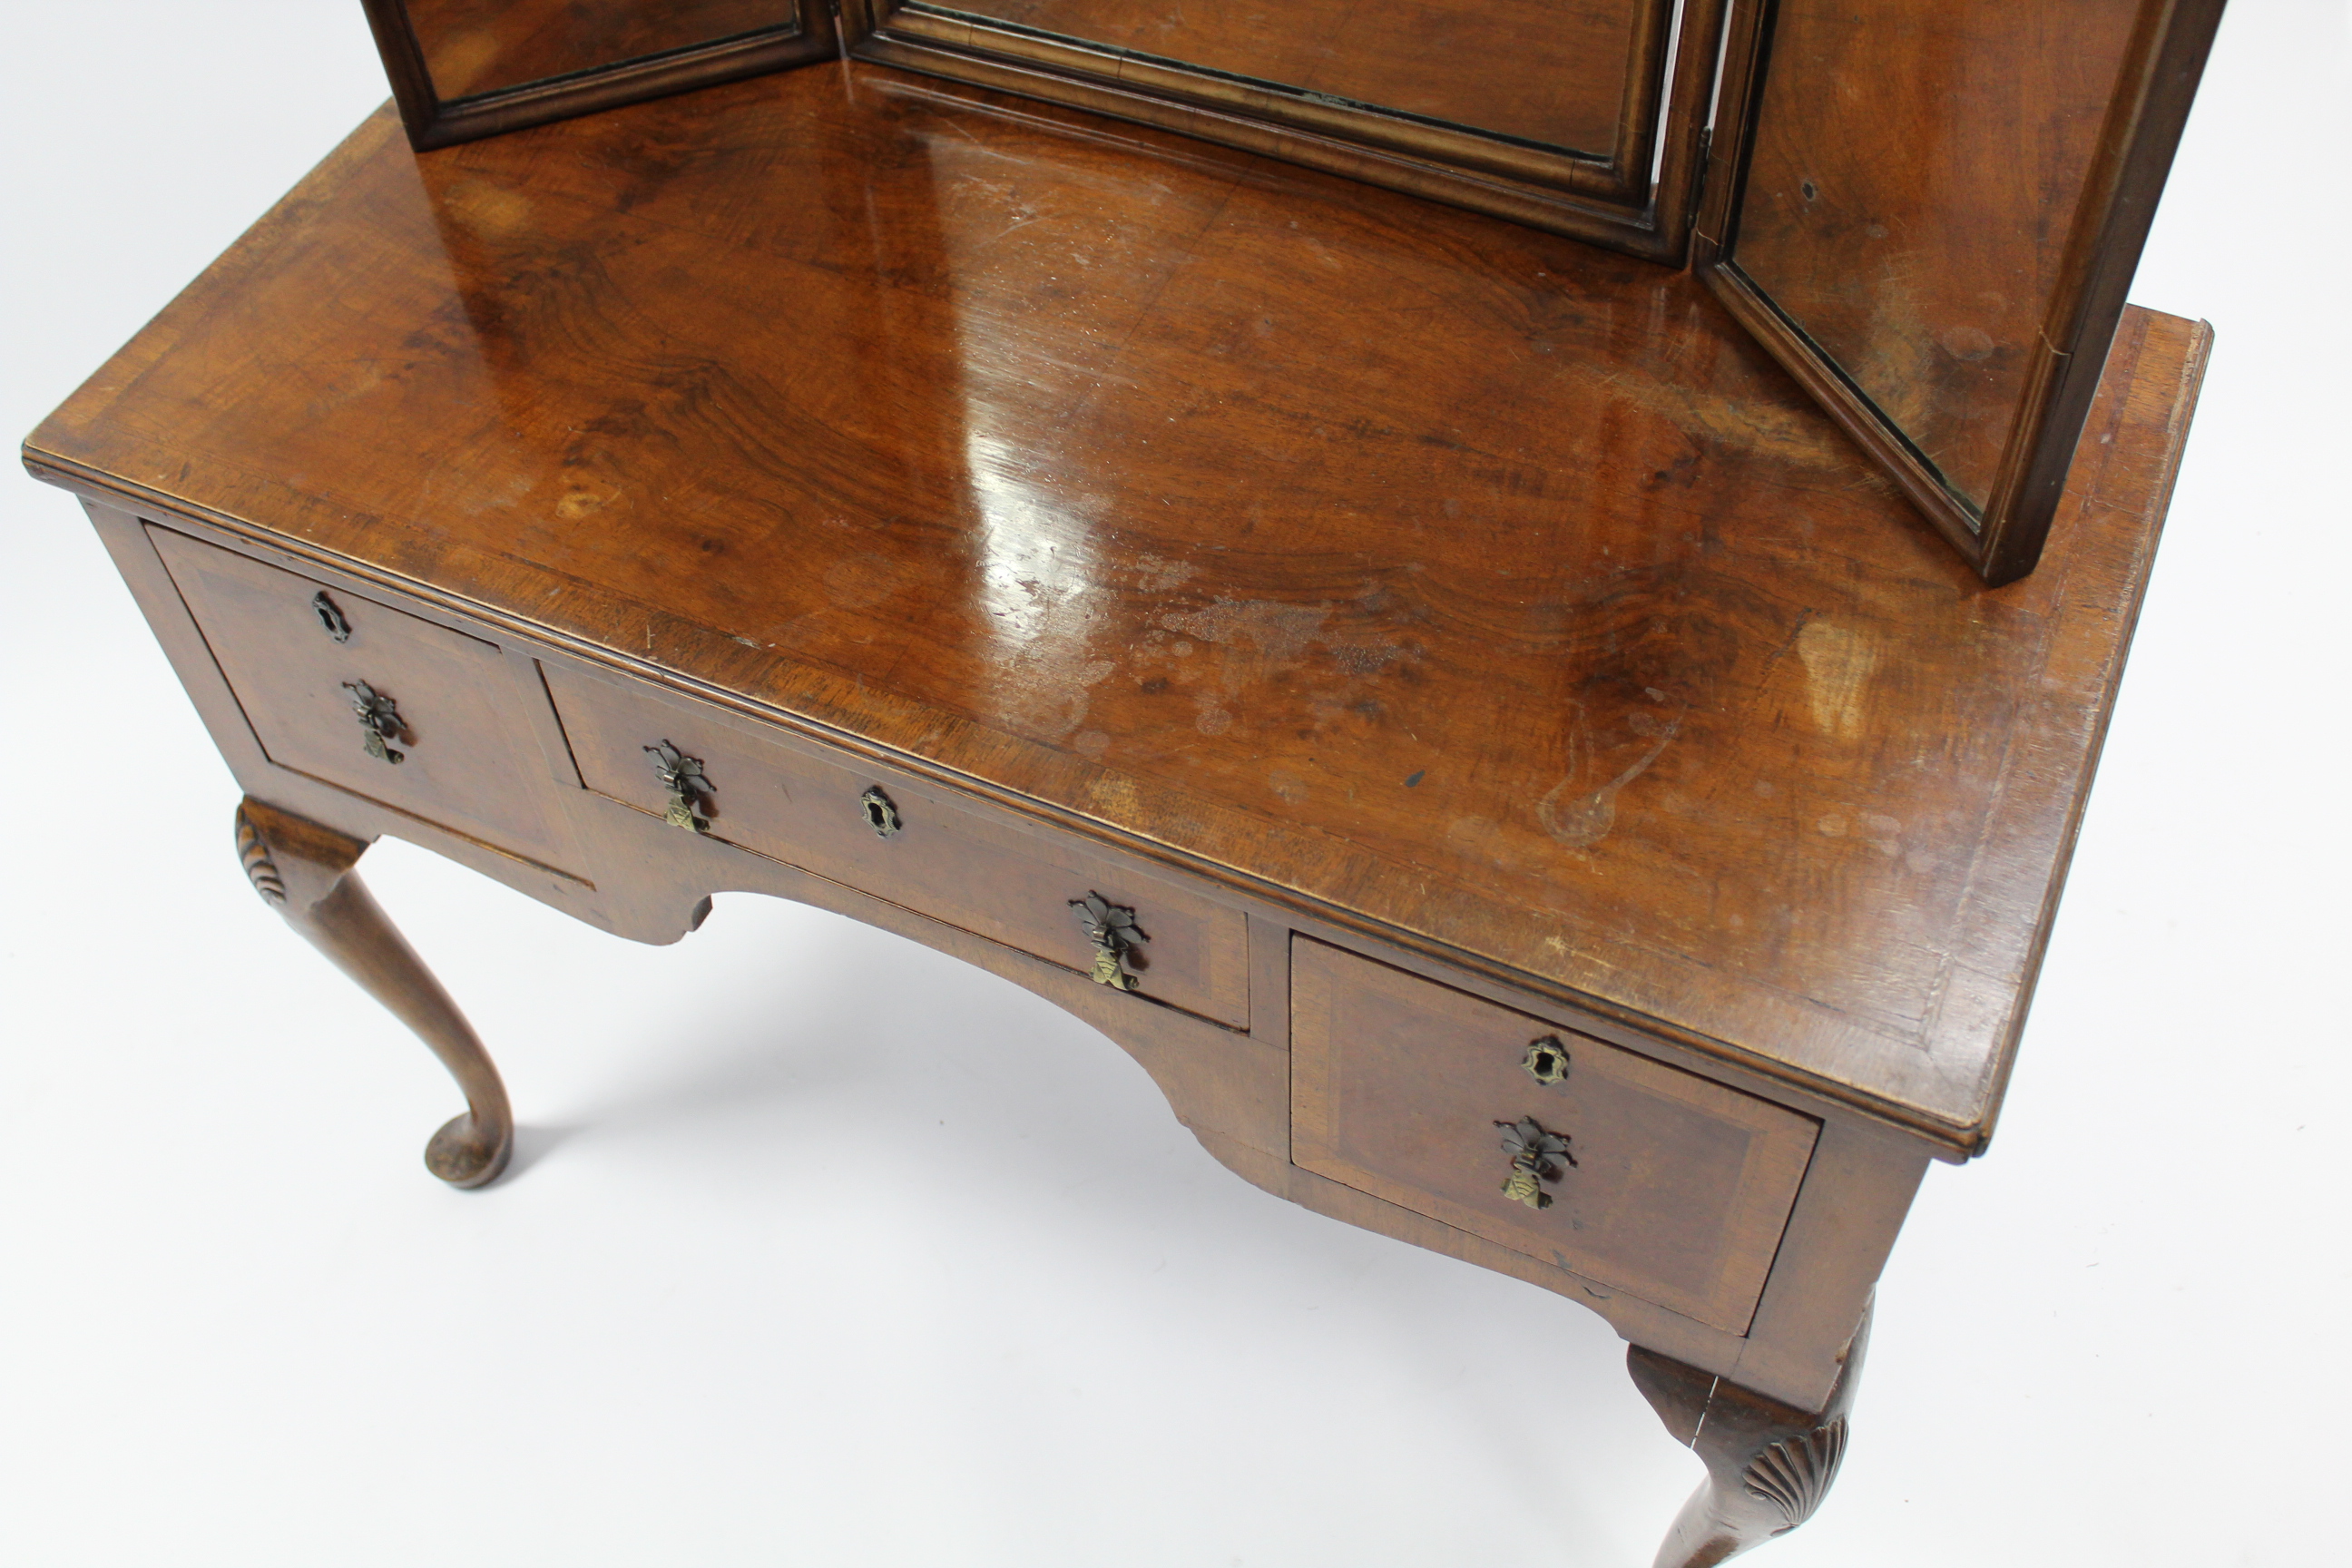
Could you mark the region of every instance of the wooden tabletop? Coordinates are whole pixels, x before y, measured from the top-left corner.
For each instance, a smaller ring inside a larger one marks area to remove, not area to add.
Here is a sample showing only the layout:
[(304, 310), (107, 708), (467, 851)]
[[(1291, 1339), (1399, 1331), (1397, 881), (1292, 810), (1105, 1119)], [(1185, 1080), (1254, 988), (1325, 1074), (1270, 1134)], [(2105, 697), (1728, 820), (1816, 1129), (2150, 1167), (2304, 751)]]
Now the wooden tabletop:
[(678, 686), (929, 766), (987, 794), (1245, 879), (1262, 893), (1592, 1005), (1972, 1151), (1990, 1132), (2150, 559), (2208, 340), (2201, 326), (2130, 312), (2040, 571), (1989, 592), (1685, 273), (1244, 153), (866, 67), (825, 65), (415, 156), (387, 111), (372, 120), (29, 438), (26, 460), (44, 478), (205, 519)]

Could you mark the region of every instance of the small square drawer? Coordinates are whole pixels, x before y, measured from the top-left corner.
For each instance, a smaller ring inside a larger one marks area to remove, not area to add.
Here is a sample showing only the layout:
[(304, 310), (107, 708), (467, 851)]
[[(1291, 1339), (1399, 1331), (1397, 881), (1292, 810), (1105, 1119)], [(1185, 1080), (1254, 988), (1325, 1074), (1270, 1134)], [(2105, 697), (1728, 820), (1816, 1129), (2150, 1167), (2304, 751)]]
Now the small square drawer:
[(1234, 1029), (1249, 1026), (1246, 918), (1242, 911), (1095, 853), (1051, 830), (1003, 823), (953, 802), (946, 792), (911, 782), (887, 781), (849, 756), (687, 699), (617, 685), (551, 663), (543, 674), (586, 787), (655, 815), (667, 815), (673, 801), (656, 766), (665, 745), (699, 770), (696, 803), (709, 835), (1081, 973), (1095, 973), (1099, 952), (1071, 902), (1095, 895), (1107, 906), (1132, 910), (1135, 932), (1122, 963), (1140, 994)]
[[(561, 869), (562, 841), (550, 814), (555, 784), (524, 706), (525, 691), (498, 647), (476, 637), (172, 531), (150, 525), (148, 532), (269, 762), (358, 794), (512, 854)], [(369, 695), (382, 716), (373, 733), (357, 709)]]
[(1300, 936), (1292, 948), (1294, 1161), (1298, 1166), (1729, 1332), (1746, 1332), (1820, 1131), (1816, 1121), (1769, 1101), (1353, 953)]

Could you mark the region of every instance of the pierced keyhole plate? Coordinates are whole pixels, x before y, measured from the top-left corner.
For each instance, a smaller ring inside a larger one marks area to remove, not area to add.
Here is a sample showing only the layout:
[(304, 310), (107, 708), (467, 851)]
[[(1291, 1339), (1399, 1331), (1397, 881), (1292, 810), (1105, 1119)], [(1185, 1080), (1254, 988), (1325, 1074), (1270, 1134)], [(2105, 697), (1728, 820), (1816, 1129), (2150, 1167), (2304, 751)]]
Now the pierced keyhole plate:
[(313, 596), (310, 606), (323, 630), (338, 644), (349, 643), (352, 630), (349, 621), (325, 591), (321, 590)]
[(1529, 1042), (1522, 1061), (1523, 1068), (1539, 1084), (1549, 1086), (1564, 1081), (1569, 1076), (1570, 1064), (1569, 1053), (1557, 1036), (1547, 1036)]
[(868, 786), (859, 797), (861, 810), (866, 821), (877, 837), (886, 838), (895, 836), (902, 830), (902, 824), (894, 804), (879, 786)]

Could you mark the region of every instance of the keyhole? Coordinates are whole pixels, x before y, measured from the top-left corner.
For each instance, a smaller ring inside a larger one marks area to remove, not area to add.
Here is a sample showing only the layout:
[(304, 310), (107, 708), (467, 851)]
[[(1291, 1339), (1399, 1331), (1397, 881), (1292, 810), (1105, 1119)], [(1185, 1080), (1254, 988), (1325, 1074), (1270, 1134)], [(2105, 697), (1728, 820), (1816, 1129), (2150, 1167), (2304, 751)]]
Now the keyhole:
[(1538, 1083), (1549, 1087), (1564, 1081), (1570, 1072), (1570, 1055), (1558, 1037), (1547, 1036), (1530, 1042), (1522, 1059), (1522, 1067)]
[(352, 627), (339, 608), (323, 590), (314, 595), (310, 605), (323, 630), (337, 643), (348, 643), (352, 634)]
[(900, 831), (902, 825), (894, 805), (878, 786), (870, 786), (860, 795), (860, 806), (863, 816), (877, 836), (888, 838)]

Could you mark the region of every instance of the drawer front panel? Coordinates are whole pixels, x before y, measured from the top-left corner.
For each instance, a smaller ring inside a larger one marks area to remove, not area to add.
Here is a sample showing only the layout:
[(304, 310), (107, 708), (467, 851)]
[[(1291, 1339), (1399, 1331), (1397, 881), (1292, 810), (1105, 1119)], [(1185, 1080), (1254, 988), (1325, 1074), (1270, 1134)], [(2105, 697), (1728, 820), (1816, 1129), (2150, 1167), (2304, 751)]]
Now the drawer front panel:
[[(1772, 1103), (1363, 957), (1302, 937), (1294, 939), (1292, 958), (1294, 1162), (1301, 1167), (1735, 1334), (1746, 1332), (1811, 1153), (1819, 1124)], [(1535, 1208), (1502, 1190), (1516, 1170), (1497, 1123), (1523, 1124), (1566, 1137), (1568, 1157), (1549, 1157), (1549, 1174), (1534, 1184), (1550, 1202)]]
[[(1231, 1027), (1248, 1026), (1246, 919), (1243, 912), (1095, 855), (1048, 832), (1001, 826), (924, 786), (862, 771), (856, 761), (692, 701), (549, 666), (545, 678), (584, 783), (598, 794), (661, 816), (670, 801), (646, 748), (666, 742), (699, 763), (710, 788), (704, 799), (710, 835), (1080, 972), (1092, 973), (1097, 951), (1069, 903), (1096, 892), (1111, 905), (1131, 907), (1146, 940), (1134, 945), (1129, 962), (1142, 994)], [(897, 830), (883, 837), (869, 823), (861, 798), (869, 788), (882, 788), (897, 818)]]
[[(498, 647), (478, 638), (152, 524), (148, 532), (268, 760), (515, 854), (560, 868), (562, 837), (550, 816), (555, 784), (525, 708), (526, 690)], [(396, 711), (398, 729), (373, 755), (347, 683), (362, 684)], [(315, 603), (322, 591), (344, 637), (339, 642)]]

